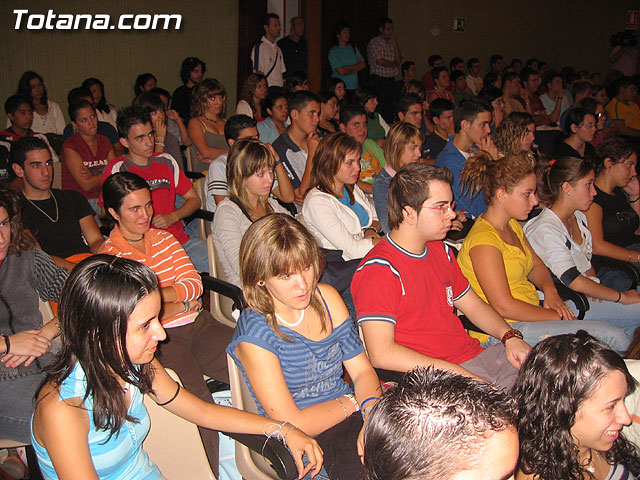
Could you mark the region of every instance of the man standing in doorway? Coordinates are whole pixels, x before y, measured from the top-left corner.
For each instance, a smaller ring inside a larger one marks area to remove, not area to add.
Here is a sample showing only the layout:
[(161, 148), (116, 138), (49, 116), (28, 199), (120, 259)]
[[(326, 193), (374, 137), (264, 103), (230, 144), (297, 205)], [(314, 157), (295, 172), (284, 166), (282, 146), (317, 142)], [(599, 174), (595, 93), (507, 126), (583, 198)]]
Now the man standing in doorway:
[(268, 13), (265, 17), (263, 22), (264, 34), (260, 41), (253, 48), (251, 54), (251, 59), (253, 67), (253, 72), (260, 72), (266, 75), (268, 86), (283, 86), (283, 74), (286, 70), (282, 52), (276, 43), (276, 39), (280, 36), (281, 30), (281, 26), (279, 16), (273, 13)]
[(400, 73), (400, 67), (402, 63), (402, 56), (394, 33), (393, 22), (390, 18), (385, 17), (381, 19), (378, 27), (379, 35), (370, 40), (367, 47), (367, 55), (370, 68), (371, 84), (379, 93), (379, 111), (384, 118), (389, 122), (393, 120), (394, 110), (393, 94), (394, 88), (394, 77)]

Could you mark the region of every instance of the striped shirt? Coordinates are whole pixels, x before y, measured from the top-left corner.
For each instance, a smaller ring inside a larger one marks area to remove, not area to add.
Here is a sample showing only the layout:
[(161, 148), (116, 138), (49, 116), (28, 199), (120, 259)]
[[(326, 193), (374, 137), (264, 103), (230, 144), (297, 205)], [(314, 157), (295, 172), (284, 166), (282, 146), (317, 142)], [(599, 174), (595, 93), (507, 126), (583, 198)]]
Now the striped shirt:
[[(185, 251), (173, 235), (165, 231), (151, 228), (145, 235), (145, 254), (133, 248), (124, 238), (116, 224), (103, 248), (102, 252), (137, 261), (147, 265), (156, 274), (161, 288), (168, 287), (173, 287), (177, 295), (177, 301), (194, 300), (200, 297), (203, 292), (202, 281)], [(194, 321), (199, 312), (178, 314), (163, 320), (163, 327), (170, 328), (185, 325)]]
[(355, 324), (349, 317), (324, 339), (317, 341), (313, 341), (280, 324), (281, 332), (290, 337), (291, 341), (282, 340), (272, 328), (267, 325), (265, 316), (250, 309), (246, 309), (242, 312), (227, 352), (234, 360), (242, 372), (260, 414), (266, 416), (265, 411), (256, 397), (242, 364), (235, 354), (235, 347), (242, 342), (256, 345), (274, 354), (279, 360), (284, 377), (290, 392), (298, 408), (301, 409), (354, 392), (342, 378), (343, 372), (342, 363), (362, 353), (364, 349), (356, 330)]
[[(87, 411), (89, 423), (88, 442), (92, 461), (98, 477), (105, 480), (121, 480), (138, 479), (153, 480), (165, 478), (143, 449), (142, 445), (150, 429), (150, 419), (143, 401), (143, 395), (137, 387), (129, 384), (129, 389), (131, 396), (131, 402), (127, 413), (138, 422), (133, 422), (125, 420), (119, 431), (109, 439), (109, 430), (98, 430), (94, 423), (92, 397), (88, 397), (83, 403)], [(60, 400), (85, 396), (87, 386), (85, 372), (77, 361), (70, 374), (60, 385)], [(39, 445), (32, 433), (32, 443), (36, 452), (41, 470), (45, 479), (58, 479), (57, 473), (46, 449)]]

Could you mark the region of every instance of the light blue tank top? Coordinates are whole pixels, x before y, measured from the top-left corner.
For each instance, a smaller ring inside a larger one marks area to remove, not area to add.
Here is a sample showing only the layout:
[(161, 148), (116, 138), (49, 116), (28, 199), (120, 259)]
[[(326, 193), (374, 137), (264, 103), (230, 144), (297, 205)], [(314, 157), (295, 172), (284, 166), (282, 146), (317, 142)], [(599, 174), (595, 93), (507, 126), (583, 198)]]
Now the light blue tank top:
[[(95, 469), (100, 479), (113, 480), (147, 479), (152, 480), (165, 478), (143, 449), (142, 444), (150, 430), (150, 419), (143, 401), (143, 395), (138, 388), (130, 385), (131, 402), (128, 411), (130, 416), (140, 421), (136, 422), (125, 421), (118, 433), (113, 435), (108, 441), (109, 432), (104, 430), (97, 430), (94, 423), (92, 408), (92, 396), (85, 400), (89, 421), (88, 444)], [(60, 385), (60, 400), (78, 397), (83, 397), (86, 390), (86, 376), (78, 361), (69, 376)], [(33, 426), (31, 438), (44, 479), (59, 479), (46, 449), (39, 445), (33, 435)], [(73, 451), (68, 453), (73, 456)]]

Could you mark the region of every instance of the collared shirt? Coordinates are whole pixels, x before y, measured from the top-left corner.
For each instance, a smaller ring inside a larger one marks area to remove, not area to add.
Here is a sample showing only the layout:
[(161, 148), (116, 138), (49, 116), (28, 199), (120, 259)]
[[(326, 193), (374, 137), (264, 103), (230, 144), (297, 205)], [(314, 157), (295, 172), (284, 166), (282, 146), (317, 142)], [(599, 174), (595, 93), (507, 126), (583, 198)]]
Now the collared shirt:
[[(261, 71), (267, 78), (267, 82), (269, 86), (283, 86), (283, 74), (286, 70), (283, 55), (281, 50), (276, 43), (271, 42), (264, 35), (252, 50), (251, 55), (251, 59), (254, 72)], [(256, 50), (259, 50), (259, 56), (257, 62), (255, 58)]]
[(387, 67), (377, 64), (377, 59), (385, 59), (391, 62), (396, 62), (394, 48), (391, 39), (385, 40), (382, 36), (378, 35), (370, 40), (367, 49), (367, 54), (370, 70), (370, 74), (388, 78), (392, 78), (399, 74), (400, 72), (398, 67)]

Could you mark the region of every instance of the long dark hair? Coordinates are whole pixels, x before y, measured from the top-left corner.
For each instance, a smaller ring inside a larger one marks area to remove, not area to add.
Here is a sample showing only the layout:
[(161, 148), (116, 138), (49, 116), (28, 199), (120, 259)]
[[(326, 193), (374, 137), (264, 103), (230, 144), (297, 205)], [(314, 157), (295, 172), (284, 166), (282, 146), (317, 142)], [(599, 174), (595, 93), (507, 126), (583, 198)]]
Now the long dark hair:
[(31, 87), (30, 82), (34, 79), (38, 79), (42, 82), (43, 86), (43, 95), (40, 101), (42, 105), (47, 105), (48, 99), (48, 95), (47, 90), (42, 77), (37, 73), (33, 71), (25, 71), (21, 77), (19, 81), (18, 88), (16, 93), (22, 96), (27, 99), (29, 103), (33, 106), (33, 98), (31, 92)]
[(59, 385), (69, 376), (76, 363), (80, 364), (86, 376), (86, 388), (83, 401), (91, 397), (93, 405), (93, 420), (97, 429), (108, 430), (111, 436), (118, 432), (125, 421), (139, 422), (127, 413), (128, 407), (120, 380), (139, 388), (142, 394), (152, 392), (153, 369), (150, 364), (133, 365), (126, 350), (126, 338), (128, 318), (142, 299), (158, 289), (157, 277), (149, 267), (135, 261), (101, 253), (86, 259), (75, 267), (65, 283), (61, 295), (59, 314), (62, 337), (62, 349), (55, 362), (48, 370), (48, 375), (41, 386), (49, 382)]
[(117, 222), (108, 209), (111, 208), (118, 213), (125, 197), (132, 192), (144, 189), (150, 191), (150, 187), (144, 179), (134, 173), (128, 172), (118, 172), (109, 176), (104, 182), (102, 188), (102, 194), (106, 215), (102, 220), (107, 223), (108, 227), (112, 228)]
[(537, 195), (540, 200), (549, 206), (553, 205), (558, 199), (562, 190), (562, 186), (566, 181), (573, 186), (581, 179), (585, 177), (594, 170), (593, 165), (586, 160), (574, 157), (563, 157), (556, 160), (541, 159), (536, 166), (537, 182)]
[[(538, 480), (584, 480), (586, 476), (585, 466), (579, 463), (577, 446), (570, 430), (575, 422), (577, 412), (585, 400), (591, 397), (606, 374), (617, 370), (625, 375), (629, 393), (635, 389), (636, 383), (628, 371), (623, 359), (606, 344), (595, 339), (581, 330), (574, 334), (552, 336), (535, 346), (523, 364), (512, 393), (516, 401), (517, 425), (520, 441), (520, 469), (527, 474), (535, 474)], [(605, 453), (608, 464), (624, 464), (636, 477), (640, 472), (640, 460), (634, 446), (621, 434), (615, 442), (612, 449)]]
[(108, 114), (111, 110), (108, 104), (105, 94), (105, 90), (104, 85), (102, 81), (96, 78), (88, 78), (82, 83), (82, 87), (86, 88), (90, 90), (90, 87), (94, 85), (98, 85), (102, 94), (102, 98), (95, 108), (99, 111)]

